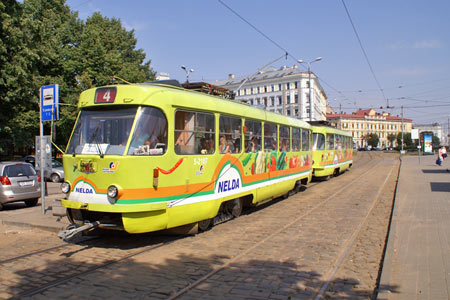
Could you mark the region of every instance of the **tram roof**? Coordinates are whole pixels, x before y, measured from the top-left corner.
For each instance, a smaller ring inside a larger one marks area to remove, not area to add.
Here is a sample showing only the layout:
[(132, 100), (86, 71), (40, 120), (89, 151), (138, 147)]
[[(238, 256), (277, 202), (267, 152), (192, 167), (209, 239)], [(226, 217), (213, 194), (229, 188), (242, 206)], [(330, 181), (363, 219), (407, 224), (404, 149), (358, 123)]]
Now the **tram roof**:
[[(306, 128), (312, 128), (307, 122), (252, 106), (235, 100), (225, 99), (220, 97), (169, 85), (150, 83), (141, 83), (143, 84), (119, 85), (113, 85), (90, 89), (81, 93), (78, 105), (79, 108), (83, 108), (99, 106), (126, 105), (151, 105), (161, 107), (165, 107), (169, 106), (193, 110), (213, 111), (229, 115), (242, 117), (243, 116), (254, 119), (260, 119), (278, 123)], [(116, 93), (114, 101), (110, 103), (95, 103), (96, 91), (99, 89), (106, 89), (109, 88), (116, 88)]]
[(337, 134), (351, 137), (351, 133), (334, 127), (326, 126), (312, 126), (313, 133), (322, 133)]

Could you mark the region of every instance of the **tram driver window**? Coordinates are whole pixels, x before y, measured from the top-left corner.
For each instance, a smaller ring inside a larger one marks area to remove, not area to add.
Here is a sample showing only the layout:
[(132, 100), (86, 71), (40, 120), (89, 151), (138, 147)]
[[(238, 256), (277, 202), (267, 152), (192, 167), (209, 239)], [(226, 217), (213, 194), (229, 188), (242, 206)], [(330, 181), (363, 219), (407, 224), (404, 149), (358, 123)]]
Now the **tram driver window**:
[(137, 114), (137, 118), (132, 140), (128, 151), (128, 155), (161, 155), (165, 153), (167, 149), (167, 134), (168, 136), (167, 119), (160, 109), (152, 107), (141, 107)]
[(324, 150), (325, 148), (325, 136), (322, 134), (318, 133), (314, 133), (313, 136), (313, 150)]
[(200, 154), (206, 155), (215, 153), (215, 126), (214, 115), (209, 113), (194, 112), (178, 110), (175, 115), (175, 152), (182, 155), (185, 154), (191, 155)]

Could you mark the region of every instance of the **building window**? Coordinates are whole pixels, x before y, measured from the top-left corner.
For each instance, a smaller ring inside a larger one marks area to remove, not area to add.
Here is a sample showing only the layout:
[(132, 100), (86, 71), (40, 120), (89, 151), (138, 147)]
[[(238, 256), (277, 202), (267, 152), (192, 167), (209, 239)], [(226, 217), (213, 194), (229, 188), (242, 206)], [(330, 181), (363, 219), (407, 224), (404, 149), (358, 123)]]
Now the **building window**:
[(295, 99), (295, 103), (298, 104), (298, 94), (295, 94), (294, 99)]
[(270, 100), (271, 106), (275, 106), (275, 99), (272, 95), (272, 97), (270, 97)]
[(290, 103), (290, 95), (287, 95), (286, 98), (287, 102), (286, 100), (286, 103)]
[(274, 85), (272, 83), (271, 88), (272, 93), (274, 90)]
[(280, 96), (278, 96), (278, 105), (282, 105), (282, 97)]
[(287, 115), (289, 116), (291, 113), (290, 109), (287, 110)]
[(278, 84), (279, 89), (281, 92), (282, 88), (282, 84)]
[(298, 87), (298, 81), (295, 81), (295, 89), (299, 88)]
[(288, 83), (290, 82), (286, 83), (286, 88), (289, 89), (290, 89), (290, 83)]

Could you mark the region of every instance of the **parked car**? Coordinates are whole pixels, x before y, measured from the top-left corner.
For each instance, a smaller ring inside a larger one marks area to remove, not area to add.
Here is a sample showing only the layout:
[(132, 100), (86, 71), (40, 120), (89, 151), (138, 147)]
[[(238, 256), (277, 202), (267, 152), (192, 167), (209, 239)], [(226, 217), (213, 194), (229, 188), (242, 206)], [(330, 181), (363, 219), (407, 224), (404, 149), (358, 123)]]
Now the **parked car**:
[[(53, 159), (52, 162), (52, 169), (49, 171), (44, 171), (44, 176), (45, 180), (49, 180), (56, 183), (64, 180), (64, 173), (63, 164), (57, 160)], [(40, 170), (36, 168), (36, 172), (40, 175)]]
[(17, 161), (21, 161), (26, 162), (32, 164), (33, 168), (35, 167), (35, 156), (33, 155), (27, 155), (27, 156), (17, 159)]
[(7, 203), (20, 201), (24, 201), (26, 205), (30, 207), (36, 205), (41, 194), (40, 187), (40, 178), (30, 163), (13, 161), (0, 162), (0, 210), (2, 210), (4, 204)]

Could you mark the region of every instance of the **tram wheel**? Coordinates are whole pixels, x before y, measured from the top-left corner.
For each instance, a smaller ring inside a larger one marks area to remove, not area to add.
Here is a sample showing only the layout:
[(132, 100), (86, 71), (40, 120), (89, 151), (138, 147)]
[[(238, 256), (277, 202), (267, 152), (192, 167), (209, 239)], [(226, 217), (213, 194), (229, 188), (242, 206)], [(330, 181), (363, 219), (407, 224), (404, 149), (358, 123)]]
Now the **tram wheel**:
[(212, 219), (208, 219), (204, 220), (198, 222), (198, 227), (200, 231), (205, 231), (210, 227)]
[(228, 202), (226, 208), (229, 214), (230, 213), (235, 218), (240, 216), (242, 212), (243, 208), (243, 201), (239, 198)]

